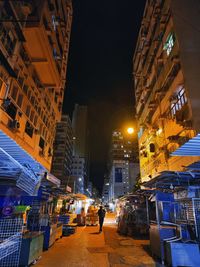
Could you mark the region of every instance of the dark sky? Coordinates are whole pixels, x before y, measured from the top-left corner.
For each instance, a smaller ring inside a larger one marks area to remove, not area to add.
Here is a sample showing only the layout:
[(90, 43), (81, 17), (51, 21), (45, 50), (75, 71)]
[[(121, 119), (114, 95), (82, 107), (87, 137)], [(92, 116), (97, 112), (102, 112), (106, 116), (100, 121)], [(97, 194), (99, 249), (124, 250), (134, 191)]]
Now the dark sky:
[(64, 105), (64, 112), (71, 114), (75, 103), (88, 105), (89, 111), (90, 154), (90, 178), (100, 190), (103, 182), (103, 176), (106, 170), (106, 164), (110, 139), (112, 130), (121, 126), (127, 121), (133, 120), (134, 104), (134, 95), (132, 77), (132, 59), (143, 12), (145, 0), (73, 0), (73, 19), (70, 50), (68, 67), (67, 82)]

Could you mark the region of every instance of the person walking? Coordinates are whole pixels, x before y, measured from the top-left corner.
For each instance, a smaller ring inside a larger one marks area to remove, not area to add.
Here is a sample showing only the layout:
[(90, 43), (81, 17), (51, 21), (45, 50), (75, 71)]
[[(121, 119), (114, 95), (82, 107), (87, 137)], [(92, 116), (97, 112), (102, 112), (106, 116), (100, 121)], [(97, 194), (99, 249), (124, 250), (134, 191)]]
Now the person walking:
[(99, 223), (100, 227), (99, 232), (102, 232), (102, 228), (103, 224), (106, 211), (104, 210), (102, 206), (101, 205), (98, 211)]

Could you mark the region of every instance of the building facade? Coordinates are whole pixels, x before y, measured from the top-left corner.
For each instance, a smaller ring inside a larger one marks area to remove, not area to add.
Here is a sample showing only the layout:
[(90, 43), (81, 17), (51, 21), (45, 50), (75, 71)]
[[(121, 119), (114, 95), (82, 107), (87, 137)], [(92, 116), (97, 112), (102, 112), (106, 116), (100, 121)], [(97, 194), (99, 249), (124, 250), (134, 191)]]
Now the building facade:
[(72, 163), (71, 177), (71, 181), (73, 184), (74, 192), (77, 193), (84, 193), (84, 189), (85, 167), (85, 158), (83, 157), (73, 156)]
[(109, 182), (109, 178), (104, 177), (104, 181), (102, 193), (102, 201), (104, 204), (108, 204), (109, 202), (109, 190), (110, 186)]
[(113, 131), (112, 136), (110, 153), (109, 172), (109, 202), (127, 193), (132, 191), (138, 174), (138, 168), (139, 164), (138, 162), (137, 140), (134, 140), (133, 137), (127, 136), (121, 131)]
[(88, 134), (87, 129), (88, 131), (88, 113), (87, 106), (83, 106), (76, 104), (73, 112), (72, 123), (72, 125), (75, 137), (74, 146), (74, 155), (76, 156), (83, 157), (85, 158), (88, 152), (88, 142), (87, 138)]
[[(80, 177), (80, 172), (82, 176), (84, 185), (85, 184), (87, 184), (89, 176), (89, 162), (88, 135), (88, 111), (87, 106), (83, 106), (76, 104), (74, 110), (72, 120), (72, 125), (74, 134), (74, 138), (73, 157), (74, 155), (73, 164), (73, 174), (74, 176), (77, 171), (76, 167), (78, 167), (80, 171), (79, 171), (76, 177)], [(80, 166), (77, 166), (78, 163), (80, 163)]]
[(56, 129), (56, 133), (54, 145), (53, 156), (51, 171), (57, 178), (61, 180), (61, 186), (65, 189), (68, 185), (69, 178), (71, 174), (72, 170), (72, 159), (73, 141), (73, 137), (72, 126), (71, 121), (68, 115), (62, 115), (62, 117), (61, 121), (57, 123)]
[(161, 171), (168, 170), (181, 171), (186, 166), (200, 158), (188, 152), (188, 156), (180, 153), (181, 156), (175, 156), (177, 150), (199, 133), (200, 107), (199, 75), (200, 63), (200, 35), (198, 34), (200, 22), (198, 11), (198, 1), (159, 0), (155, 1), (149, 0), (146, 5), (133, 60), (133, 69), (135, 85), (136, 104), (139, 132), (140, 168), (142, 181), (147, 180)]
[(56, 129), (56, 124), (61, 118), (62, 108), (66, 78), (67, 63), (72, 19), (72, 4), (70, 0), (61, 0), (59, 1), (53, 0), (36, 1), (0, 1), (0, 8), (1, 19), (0, 26), (0, 97), (0, 129), (7, 135), (14, 140), (36, 160), (42, 164), (48, 170), (50, 171), (53, 152), (53, 145)]

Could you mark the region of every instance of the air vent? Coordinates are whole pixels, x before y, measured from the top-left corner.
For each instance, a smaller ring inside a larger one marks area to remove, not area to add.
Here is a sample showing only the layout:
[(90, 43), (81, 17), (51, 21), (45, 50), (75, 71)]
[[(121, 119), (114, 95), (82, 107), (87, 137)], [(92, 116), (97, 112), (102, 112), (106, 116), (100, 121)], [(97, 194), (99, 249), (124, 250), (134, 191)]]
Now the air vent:
[(9, 120), (8, 125), (8, 127), (14, 130), (16, 130), (20, 128), (20, 124), (19, 121), (15, 120)]

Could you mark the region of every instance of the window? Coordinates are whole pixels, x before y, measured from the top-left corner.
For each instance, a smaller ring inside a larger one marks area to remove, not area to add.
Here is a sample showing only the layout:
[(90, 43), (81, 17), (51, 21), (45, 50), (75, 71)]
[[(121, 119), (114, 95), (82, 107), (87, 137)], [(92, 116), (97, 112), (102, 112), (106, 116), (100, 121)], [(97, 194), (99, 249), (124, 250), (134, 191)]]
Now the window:
[(15, 105), (11, 102), (10, 103), (6, 109), (6, 113), (14, 120), (15, 120), (17, 112), (17, 109)]
[(34, 113), (35, 113), (32, 109), (30, 117), (31, 122), (35, 121), (34, 120)]
[(35, 116), (34, 121), (34, 125), (36, 126), (38, 118), (38, 116)]
[(28, 86), (26, 84), (23, 86), (23, 90), (26, 95), (28, 91)]
[(17, 105), (21, 108), (23, 99), (23, 95), (21, 94), (19, 94), (18, 97), (17, 101)]
[(163, 48), (163, 50), (165, 50), (167, 54), (167, 56), (169, 56), (172, 50), (175, 43), (175, 37), (173, 33), (170, 33), (167, 38)]
[(11, 94), (11, 97), (15, 100), (16, 100), (18, 91), (18, 88), (15, 86), (13, 86)]
[(27, 96), (30, 101), (31, 95), (31, 90), (28, 90)]
[(122, 168), (115, 168), (115, 182), (118, 183), (122, 183)]
[(30, 102), (31, 102), (34, 107), (35, 101), (35, 97), (33, 96), (31, 96)]
[(176, 95), (174, 95), (171, 99), (171, 113), (173, 117), (179, 109), (180, 110), (187, 102), (187, 99), (185, 91), (185, 89), (182, 85), (178, 87)]
[(23, 88), (24, 82), (24, 78), (21, 76), (19, 76), (18, 79), (19, 85), (20, 83), (21, 88)]
[(31, 124), (27, 121), (25, 127), (25, 133), (28, 135), (30, 135), (28, 136), (32, 138), (33, 134), (33, 131), (34, 129)]
[(43, 138), (41, 137), (40, 136), (39, 147), (43, 149), (45, 145), (45, 142)]
[(27, 117), (29, 117), (30, 113), (30, 105), (27, 105), (26, 112)]

